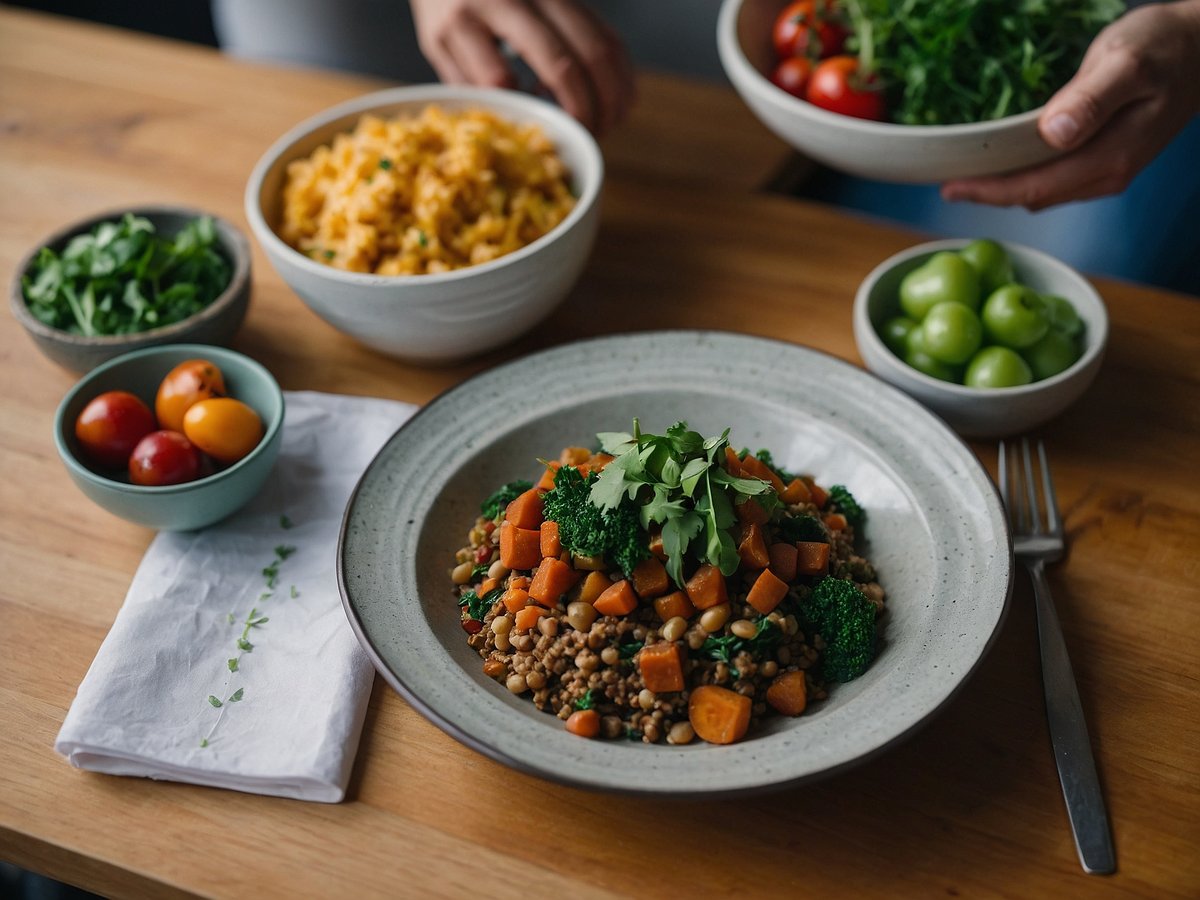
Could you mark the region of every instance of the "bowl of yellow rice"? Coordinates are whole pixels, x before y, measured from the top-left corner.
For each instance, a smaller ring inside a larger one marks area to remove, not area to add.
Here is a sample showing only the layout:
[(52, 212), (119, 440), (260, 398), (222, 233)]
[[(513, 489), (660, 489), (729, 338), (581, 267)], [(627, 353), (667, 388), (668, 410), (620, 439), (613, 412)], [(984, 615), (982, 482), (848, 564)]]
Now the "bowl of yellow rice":
[(257, 163), (245, 191), (245, 209), (252, 231), (274, 267), (307, 306), (335, 328), (381, 352), (415, 362), (452, 362), (496, 347), (531, 329), (565, 298), (580, 275), (595, 240), (603, 161), (592, 135), (556, 106), (530, 96), (500, 89), (423, 85), (380, 91), (343, 103), (304, 121), (279, 139)]

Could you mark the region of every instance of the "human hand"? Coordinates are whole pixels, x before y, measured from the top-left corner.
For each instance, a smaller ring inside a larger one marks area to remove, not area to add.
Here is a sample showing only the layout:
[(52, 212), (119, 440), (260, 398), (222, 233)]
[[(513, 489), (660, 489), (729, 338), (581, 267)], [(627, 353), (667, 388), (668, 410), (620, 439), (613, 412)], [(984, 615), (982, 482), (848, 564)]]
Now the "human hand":
[(1020, 205), (1034, 211), (1057, 204), (1120, 193), (1200, 110), (1200, 0), (1182, 0), (1135, 9), (1104, 29), (1090, 45), (1077, 74), (1049, 100), (1037, 124), (1045, 143), (1068, 152), (1044, 164), (1006, 175), (951, 181), (941, 187), (945, 201), (970, 201), (999, 206)]
[(410, 0), (420, 47), (444, 82), (510, 88), (514, 82), (513, 70), (497, 45), (503, 39), (528, 65), (566, 111), (598, 135), (622, 121), (634, 98), (633, 71), (620, 37), (589, 10), (570, 0)]

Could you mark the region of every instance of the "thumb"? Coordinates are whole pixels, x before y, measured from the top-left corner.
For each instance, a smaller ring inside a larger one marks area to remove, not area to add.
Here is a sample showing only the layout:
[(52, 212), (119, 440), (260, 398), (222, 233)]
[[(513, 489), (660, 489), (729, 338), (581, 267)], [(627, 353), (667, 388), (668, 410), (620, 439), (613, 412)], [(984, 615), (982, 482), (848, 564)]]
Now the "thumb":
[(1050, 99), (1037, 123), (1042, 137), (1050, 146), (1063, 150), (1070, 150), (1085, 143), (1108, 122), (1119, 109), (1145, 93), (1144, 65), (1128, 45), (1108, 43), (1102, 34), (1089, 50), (1078, 73)]

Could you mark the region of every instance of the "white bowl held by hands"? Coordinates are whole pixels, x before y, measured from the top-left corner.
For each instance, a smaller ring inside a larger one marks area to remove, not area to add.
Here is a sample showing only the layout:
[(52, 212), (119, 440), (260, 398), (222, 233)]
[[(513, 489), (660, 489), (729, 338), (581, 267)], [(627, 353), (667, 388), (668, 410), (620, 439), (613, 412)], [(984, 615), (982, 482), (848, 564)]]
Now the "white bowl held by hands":
[(771, 83), (768, 76), (776, 64), (771, 38), (773, 23), (785, 4), (782, 0), (725, 0), (718, 21), (718, 51), (726, 74), (747, 105), (770, 130), (802, 153), (835, 169), (863, 177), (896, 182), (942, 182), (950, 179), (990, 175), (1027, 167), (1044, 161), (1059, 153), (1042, 140), (1036, 127), (1040, 109), (996, 120), (939, 126), (915, 126), (865, 120), (830, 112), (791, 95)]

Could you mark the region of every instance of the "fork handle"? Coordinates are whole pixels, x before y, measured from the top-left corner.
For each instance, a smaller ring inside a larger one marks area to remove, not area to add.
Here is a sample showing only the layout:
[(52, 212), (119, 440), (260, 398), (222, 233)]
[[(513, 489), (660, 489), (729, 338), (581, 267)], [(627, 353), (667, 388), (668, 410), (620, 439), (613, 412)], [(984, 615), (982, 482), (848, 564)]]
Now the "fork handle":
[(1049, 729), (1063, 795), (1082, 867), (1090, 874), (1111, 874), (1117, 869), (1107, 813), (1096, 769), (1079, 695), (1061, 628), (1041, 561), (1028, 566), (1034, 589), (1043, 680)]

